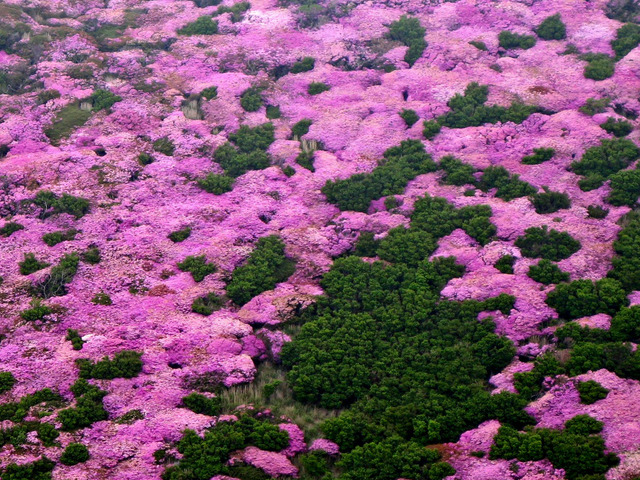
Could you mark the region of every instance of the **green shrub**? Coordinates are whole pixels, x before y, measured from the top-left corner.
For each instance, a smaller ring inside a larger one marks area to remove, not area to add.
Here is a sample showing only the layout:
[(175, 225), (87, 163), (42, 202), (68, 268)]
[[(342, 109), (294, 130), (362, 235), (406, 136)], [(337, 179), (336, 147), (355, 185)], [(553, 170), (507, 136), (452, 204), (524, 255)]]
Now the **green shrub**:
[(493, 188), (497, 188), (495, 196), (504, 200), (509, 201), (521, 197), (532, 195), (536, 193), (537, 189), (528, 183), (519, 179), (519, 175), (511, 175), (503, 166), (489, 166), (484, 170), (481, 178), (477, 185), (480, 190), (487, 192)]
[(547, 295), (546, 302), (550, 307), (555, 309), (561, 318), (573, 319), (603, 313), (613, 315), (622, 307), (628, 305), (629, 301), (624, 290), (618, 281), (607, 278), (594, 282), (590, 280), (578, 280), (568, 283), (560, 284)]
[(314, 161), (314, 151), (302, 151), (296, 158), (296, 163), (306, 169), (312, 172), (315, 172)]
[(269, 119), (276, 119), (281, 118), (281, 113), (280, 108), (279, 106), (267, 105), (266, 108), (266, 117)]
[(35, 294), (44, 298), (49, 298), (55, 296), (62, 296), (67, 294), (66, 285), (72, 281), (77, 271), (79, 263), (79, 256), (75, 253), (65, 254), (61, 259), (58, 265), (52, 268), (49, 274), (43, 279), (32, 287)]
[(61, 95), (59, 91), (54, 89), (48, 89), (42, 91), (38, 93), (37, 100), (39, 104), (44, 104), (51, 100), (55, 99), (60, 98)]
[(211, 17), (206, 15), (200, 17), (196, 20), (189, 23), (176, 32), (180, 35), (214, 35), (218, 33), (218, 21), (213, 21)]
[(313, 82), (309, 84), (308, 89), (308, 94), (311, 95), (317, 95), (329, 90), (330, 90), (330, 86), (325, 83), (321, 82)]
[(84, 378), (81, 378), (72, 385), (71, 390), (76, 398), (76, 408), (69, 408), (59, 411), (57, 419), (61, 422), (63, 431), (72, 431), (90, 426), (96, 422), (108, 419), (108, 414), (104, 409), (102, 401), (107, 392), (102, 390), (95, 386), (89, 384)]
[(207, 100), (217, 99), (217, 86), (212, 86), (202, 90), (200, 93), (201, 96)]
[(89, 65), (74, 65), (67, 70), (67, 75), (72, 78), (78, 80), (90, 80), (94, 77), (94, 73), (93, 68)]
[(610, 180), (611, 192), (607, 198), (607, 202), (615, 206), (621, 206), (625, 205), (633, 208), (636, 204), (640, 195), (640, 170), (624, 170), (610, 176)]
[(410, 127), (414, 125), (419, 119), (419, 117), (415, 111), (410, 109), (404, 109), (399, 113), (400, 117), (404, 120), (407, 127)]
[(627, 139), (603, 139), (600, 145), (588, 148), (580, 160), (571, 163), (571, 168), (576, 174), (597, 179), (595, 183), (601, 183), (593, 188), (598, 188), (606, 179), (615, 173), (627, 167), (634, 161), (640, 157), (640, 149), (631, 141)]
[(90, 209), (90, 203), (87, 199), (70, 195), (66, 193), (59, 197), (51, 191), (45, 190), (41, 190), (36, 195), (32, 201), (34, 205), (38, 206), (42, 209), (41, 218), (45, 218), (47, 215), (65, 213), (75, 216), (77, 220), (88, 213)]
[(10, 480), (51, 480), (52, 478), (51, 473), (57, 463), (44, 456), (40, 459), (32, 462), (19, 465), (15, 463), (10, 463), (7, 467), (0, 471), (3, 479)]
[(101, 257), (100, 250), (95, 246), (87, 249), (82, 255), (82, 260), (87, 263), (93, 265), (100, 263)]
[(43, 235), (42, 239), (48, 246), (52, 247), (62, 242), (66, 241), (70, 241), (74, 240), (78, 232), (76, 229), (69, 229), (48, 233)]
[(500, 32), (498, 37), (499, 41), (499, 46), (506, 49), (512, 49), (516, 48), (525, 49), (529, 49), (536, 45), (536, 40), (534, 36), (530, 35), (523, 35), (504, 30)]
[(524, 256), (532, 258), (541, 258), (554, 261), (559, 261), (569, 257), (579, 250), (581, 246), (580, 242), (574, 239), (567, 232), (559, 232), (553, 229), (549, 230), (546, 225), (542, 227), (532, 227), (525, 230), (525, 235), (517, 238), (515, 244), (521, 251)]
[(14, 222), (8, 222), (1, 228), (0, 229), (0, 236), (5, 237), (5, 238), (10, 236), (14, 233), (18, 231), (23, 230), (25, 227), (21, 224)]
[(607, 97), (599, 99), (589, 98), (586, 101), (585, 105), (581, 106), (579, 109), (580, 112), (590, 116), (592, 116), (598, 113), (603, 113), (610, 104), (610, 99)]
[(59, 437), (59, 433), (53, 425), (48, 423), (42, 423), (38, 425), (36, 429), (38, 437), (44, 446), (49, 447), (55, 446), (55, 440)]
[(254, 112), (259, 110), (263, 105), (263, 100), (261, 94), (261, 90), (255, 87), (251, 87), (242, 93), (240, 99), (240, 103), (243, 109), (248, 112)]
[(30, 308), (22, 311), (20, 314), (21, 318), (27, 321), (39, 321), (46, 320), (48, 315), (54, 312), (51, 308), (46, 305), (44, 305), (40, 299), (34, 298), (30, 304)]
[(503, 255), (495, 264), (495, 268), (502, 273), (509, 274), (513, 274), (513, 265), (516, 259), (513, 255)]
[(291, 68), (291, 73), (295, 74), (310, 71), (314, 69), (315, 63), (315, 59), (312, 57), (305, 57), (300, 60), (294, 63)]
[(523, 157), (522, 164), (529, 165), (536, 165), (547, 161), (551, 159), (555, 154), (555, 150), (552, 148), (533, 148), (533, 154), (528, 156)]
[(565, 193), (550, 191), (548, 188), (544, 187), (544, 193), (537, 193), (531, 196), (531, 202), (538, 214), (545, 214), (554, 213), (561, 209), (567, 209), (571, 207), (571, 202), (568, 195)]
[(285, 175), (290, 178), (290, 177), (294, 176), (296, 172), (294, 168), (288, 165), (284, 167), (283, 166), (282, 170)]
[(291, 139), (300, 139), (304, 135), (308, 133), (309, 129), (313, 122), (309, 119), (302, 119), (292, 126), (292, 130)]
[(242, 21), (244, 17), (245, 12), (250, 9), (251, 5), (250, 3), (245, 1), (236, 3), (229, 7), (227, 6), (219, 6), (214, 15), (220, 15), (226, 13), (231, 13), (231, 18), (232, 23), (236, 23)]
[(441, 125), (436, 120), (423, 121), (423, 134), (426, 139), (431, 140), (441, 131)]
[(633, 219), (619, 232), (617, 240), (614, 241), (613, 245), (616, 255), (612, 260), (612, 270), (608, 272), (608, 277), (616, 279), (622, 284), (626, 291), (640, 290), (640, 249), (640, 220)]
[(606, 17), (623, 22), (635, 21), (640, 13), (640, 5), (634, 0), (609, 0), (606, 5), (605, 11)]
[[(53, 145), (58, 145), (61, 140), (69, 136), (75, 128), (82, 126), (87, 122), (91, 115), (91, 111), (81, 110), (78, 103), (73, 103), (64, 107), (56, 116), (53, 121), (52, 125), (44, 130), (45, 135), (48, 137)], [(89, 75), (93, 76), (93, 72)]]
[(197, 180), (197, 185), (206, 192), (218, 195), (231, 191), (235, 182), (234, 178), (224, 175), (209, 173), (207, 176)]
[(205, 254), (200, 256), (188, 256), (181, 262), (177, 264), (178, 268), (182, 271), (191, 273), (194, 281), (201, 282), (208, 275), (216, 272), (217, 268), (214, 263), (207, 263)]
[(93, 111), (97, 112), (104, 109), (109, 109), (117, 102), (121, 101), (122, 99), (120, 96), (114, 95), (111, 91), (102, 89), (96, 89), (89, 98), (93, 106)]
[(81, 463), (85, 462), (89, 459), (90, 455), (88, 450), (86, 446), (82, 444), (78, 443), (70, 443), (65, 449), (62, 454), (60, 458), (60, 462), (64, 465), (71, 466)]
[(601, 386), (598, 382), (591, 380), (577, 383), (576, 387), (579, 393), (581, 403), (586, 404), (592, 404), (599, 400), (606, 398), (609, 392), (609, 390)]
[(144, 419), (145, 417), (144, 413), (139, 409), (135, 409), (127, 412), (117, 419), (115, 421), (116, 424), (130, 425), (136, 422), (136, 421)]
[(547, 259), (541, 259), (537, 265), (531, 265), (527, 274), (533, 280), (547, 285), (552, 284), (556, 284), (568, 281), (570, 277), (568, 273), (561, 270), (558, 266)]
[(107, 306), (112, 305), (112, 301), (109, 295), (103, 292), (100, 292), (95, 294), (91, 301), (92, 301), (93, 304)]
[(206, 316), (211, 315), (215, 311), (221, 308), (223, 303), (221, 298), (217, 295), (212, 292), (206, 295), (196, 298), (192, 303), (192, 311)]
[(77, 359), (76, 364), (79, 369), (79, 376), (83, 379), (88, 379), (92, 378), (99, 379), (130, 378), (137, 377), (142, 370), (143, 364), (141, 359), (142, 353), (129, 350), (124, 350), (115, 354), (112, 361), (106, 356), (101, 360), (95, 363), (87, 359)]
[(609, 209), (606, 209), (597, 205), (589, 205), (587, 208), (588, 216), (591, 218), (601, 219), (606, 218), (609, 212)]
[(184, 228), (170, 233), (168, 237), (172, 242), (177, 243), (181, 242), (187, 239), (191, 234), (191, 227), (188, 226)]
[(285, 245), (279, 237), (272, 235), (258, 240), (255, 248), (244, 265), (238, 267), (233, 271), (232, 278), (227, 287), (227, 295), (238, 305), (243, 305), (257, 295), (265, 291), (273, 289), (277, 284), (285, 281), (295, 272), (295, 263), (286, 257), (284, 251)]
[(72, 348), (77, 351), (82, 349), (83, 347), (84, 342), (80, 336), (77, 330), (73, 329), (68, 329), (67, 332), (65, 339), (71, 342), (72, 344)]
[(614, 119), (613, 117), (609, 117), (605, 122), (599, 126), (609, 133), (614, 135), (616, 137), (624, 137), (628, 135), (633, 129), (633, 125), (625, 120)]
[(616, 341), (630, 341), (636, 343), (640, 341), (640, 306), (633, 306), (629, 308), (623, 308), (613, 317), (609, 331), (611, 338)]
[(559, 13), (546, 18), (535, 30), (538, 37), (544, 40), (562, 40), (566, 38), (566, 27), (561, 18)]
[(588, 62), (588, 63), (584, 70), (584, 77), (590, 79), (597, 81), (601, 81), (611, 77), (615, 72), (615, 64), (614, 59), (604, 54), (587, 54), (580, 57)]
[(616, 62), (626, 56), (629, 52), (637, 47), (640, 43), (640, 25), (632, 23), (627, 23), (618, 29), (616, 37), (611, 43), (612, 48), (616, 54)]
[(15, 378), (11, 372), (0, 371), (0, 394), (6, 393), (12, 389), (16, 382)]
[(424, 145), (419, 140), (405, 140), (398, 146), (387, 149), (384, 153), (384, 158), (370, 174), (357, 174), (343, 180), (327, 181), (321, 192), (326, 195), (328, 201), (336, 205), (342, 210), (367, 211), (372, 200), (378, 199), (385, 196), (403, 193), (407, 183), (418, 175), (434, 171), (438, 168), (429, 155), (425, 152)]
[(18, 263), (21, 275), (28, 275), (35, 272), (43, 269), (49, 266), (50, 264), (45, 262), (41, 262), (37, 260), (34, 253), (24, 253), (24, 260)]
[(154, 162), (156, 160), (151, 155), (145, 152), (143, 152), (139, 154), (138, 159), (138, 163), (143, 166), (149, 165), (150, 164)]
[(413, 267), (417, 266), (420, 262), (430, 255), (437, 247), (437, 242), (430, 233), (416, 229), (409, 229), (402, 226), (390, 230), (387, 236), (382, 239), (378, 245), (377, 254), (382, 260), (388, 261), (394, 263), (403, 263)]
[(221, 402), (219, 397), (208, 397), (199, 393), (194, 392), (182, 398), (182, 405), (196, 413), (205, 415), (214, 416), (219, 415), (221, 408)]
[(419, 19), (404, 15), (398, 20), (389, 24), (389, 31), (386, 38), (400, 42), (409, 48), (405, 55), (404, 60), (411, 66), (421, 57), (424, 50), (428, 45), (424, 39), (426, 31), (420, 24)]
[(228, 139), (236, 145), (241, 153), (249, 153), (258, 150), (266, 151), (271, 144), (275, 141), (274, 131), (274, 127), (272, 123), (267, 123), (251, 128), (246, 125), (242, 125), (236, 132), (229, 134)]
[(476, 181), (473, 174), (477, 171), (472, 166), (464, 163), (458, 159), (450, 155), (448, 155), (440, 159), (439, 166), (446, 173), (442, 178), (442, 183), (449, 185), (463, 186), (464, 185), (474, 185)]
[(173, 143), (169, 138), (165, 136), (158, 139), (153, 142), (153, 149), (157, 152), (161, 153), (168, 156), (174, 156), (175, 147)]
[(484, 51), (488, 51), (488, 49), (485, 43), (486, 42), (478, 41), (470, 41), (469, 44), (473, 46), (479, 50)]

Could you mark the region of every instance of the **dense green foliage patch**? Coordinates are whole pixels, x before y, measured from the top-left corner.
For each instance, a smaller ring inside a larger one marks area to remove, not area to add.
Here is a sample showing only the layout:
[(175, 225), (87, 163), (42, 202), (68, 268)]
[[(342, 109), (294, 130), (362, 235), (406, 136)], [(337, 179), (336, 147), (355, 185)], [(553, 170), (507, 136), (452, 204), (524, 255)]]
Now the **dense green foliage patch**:
[(543, 227), (532, 227), (525, 230), (525, 235), (517, 238), (515, 244), (521, 251), (524, 256), (532, 258), (541, 258), (554, 261), (559, 261), (569, 257), (579, 250), (581, 246), (580, 242), (574, 239), (567, 232), (560, 232), (554, 229), (549, 230), (545, 224)]
[(403, 15), (400, 19), (390, 24), (387, 36), (389, 39), (398, 41), (409, 48), (405, 54), (404, 60), (411, 66), (421, 57), (427, 45), (425, 38), (426, 30), (420, 24), (419, 19)]
[(130, 378), (136, 377), (142, 370), (143, 363), (141, 359), (142, 353), (129, 350), (124, 350), (115, 354), (112, 360), (105, 356), (101, 361), (93, 362), (87, 359), (77, 359), (76, 364), (79, 369), (79, 374), (80, 378), (87, 379), (93, 378), (98, 379)]

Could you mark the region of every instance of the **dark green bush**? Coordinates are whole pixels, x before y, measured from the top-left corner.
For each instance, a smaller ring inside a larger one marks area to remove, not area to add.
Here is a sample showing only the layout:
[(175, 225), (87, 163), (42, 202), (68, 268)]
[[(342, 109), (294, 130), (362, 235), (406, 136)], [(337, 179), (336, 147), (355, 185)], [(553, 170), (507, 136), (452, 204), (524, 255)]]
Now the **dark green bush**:
[(104, 409), (102, 401), (107, 392), (102, 390), (95, 386), (89, 384), (85, 379), (81, 378), (72, 385), (71, 389), (76, 399), (76, 407), (62, 410), (58, 413), (58, 419), (62, 424), (61, 430), (66, 431), (73, 431), (78, 429), (85, 428), (96, 422), (108, 419), (108, 414)]
[(386, 38), (400, 42), (409, 48), (405, 55), (404, 60), (411, 66), (420, 58), (427, 44), (424, 38), (426, 31), (421, 25), (418, 18), (403, 16), (398, 20), (389, 24), (389, 31)]
[(70, 195), (66, 193), (59, 197), (51, 191), (45, 190), (41, 190), (36, 195), (32, 201), (34, 205), (38, 206), (42, 209), (41, 216), (43, 218), (52, 214), (66, 213), (75, 216), (77, 220), (90, 211), (90, 203), (87, 199)]
[(533, 280), (547, 285), (550, 284), (556, 284), (568, 281), (570, 277), (568, 273), (561, 270), (558, 266), (547, 259), (541, 259), (537, 265), (531, 265), (527, 274)]
[(640, 290), (640, 249), (640, 220), (631, 218), (633, 219), (619, 232), (617, 240), (613, 244), (614, 250), (616, 254), (612, 260), (613, 269), (608, 273), (608, 277), (616, 279), (622, 284), (626, 291)]
[(610, 180), (611, 192), (607, 198), (607, 202), (615, 206), (621, 206), (625, 205), (633, 208), (636, 204), (640, 195), (640, 170), (624, 170), (610, 176)]
[(179, 230), (172, 232), (168, 235), (168, 237), (172, 242), (177, 243), (181, 242), (187, 239), (191, 234), (191, 227), (187, 226)]
[[(45, 135), (48, 137), (53, 145), (58, 145), (61, 140), (69, 136), (75, 128), (79, 127), (85, 124), (91, 115), (91, 111), (85, 110), (81, 110), (78, 103), (73, 103), (64, 107), (56, 116), (53, 121), (52, 125), (44, 130)], [(92, 77), (94, 73), (90, 72), (90, 76)]]
[(314, 161), (314, 151), (302, 151), (296, 158), (296, 163), (306, 169), (312, 172), (315, 172)]
[(242, 21), (244, 17), (245, 12), (250, 9), (251, 5), (249, 2), (245, 1), (236, 3), (231, 6), (219, 6), (214, 15), (220, 15), (226, 13), (231, 13), (230, 20), (231, 18), (232, 23), (236, 23)]
[(585, 105), (581, 106), (579, 109), (580, 112), (590, 116), (592, 116), (598, 113), (603, 113), (610, 104), (610, 99), (607, 97), (599, 99), (589, 98), (586, 101)]
[(66, 285), (72, 281), (77, 271), (79, 263), (79, 256), (75, 253), (65, 254), (61, 259), (58, 265), (52, 268), (48, 276), (47, 276), (36, 284), (33, 285), (33, 292), (37, 295), (44, 298), (49, 298), (55, 296), (62, 296), (67, 294)]
[(474, 185), (476, 181), (473, 174), (477, 171), (470, 165), (464, 163), (458, 159), (450, 155), (448, 155), (440, 159), (439, 166), (445, 173), (441, 180), (444, 184), (460, 186), (467, 185)]
[(234, 185), (235, 179), (229, 176), (210, 173), (207, 176), (197, 180), (197, 185), (206, 192), (218, 195), (231, 191)]
[(628, 135), (633, 129), (633, 125), (625, 120), (615, 119), (613, 117), (609, 117), (604, 123), (600, 125), (604, 130), (613, 135), (617, 137), (624, 137)]
[(579, 393), (581, 403), (586, 404), (592, 404), (599, 400), (606, 398), (609, 392), (610, 391), (603, 387), (597, 382), (592, 380), (577, 383), (576, 387)]
[(640, 25), (632, 23), (627, 23), (618, 29), (616, 37), (611, 43), (612, 48), (616, 54), (615, 60), (617, 61), (621, 59), (640, 44)]
[(288, 165), (284, 167), (283, 166), (282, 170), (285, 175), (290, 178), (290, 177), (294, 176), (296, 172), (294, 168)]
[(217, 295), (212, 292), (206, 295), (196, 298), (192, 303), (192, 311), (206, 316), (210, 315), (221, 307), (223, 303), (221, 298)]
[(44, 104), (51, 100), (55, 99), (60, 98), (61, 95), (59, 91), (54, 89), (47, 89), (49, 90), (44, 90), (38, 93), (37, 100), (39, 104)]
[(545, 162), (549, 160), (554, 156), (555, 152), (554, 148), (533, 148), (533, 154), (528, 156), (523, 157), (522, 164), (529, 165), (536, 165)]
[(181, 262), (177, 264), (178, 268), (182, 271), (191, 273), (194, 281), (201, 282), (208, 275), (216, 272), (217, 268), (214, 263), (208, 263), (205, 254), (200, 256), (188, 256)]
[(330, 86), (323, 82), (313, 82), (309, 84), (308, 89), (308, 94), (311, 95), (317, 95), (329, 90), (330, 90)]
[(65, 449), (62, 454), (60, 458), (60, 462), (64, 465), (71, 466), (81, 463), (85, 462), (89, 459), (90, 455), (88, 450), (86, 446), (82, 444), (78, 443), (70, 443)]
[(266, 107), (266, 117), (269, 119), (276, 119), (281, 118), (281, 115), (280, 106), (268, 105)]
[(400, 117), (404, 120), (407, 127), (410, 127), (414, 125), (419, 119), (419, 117), (415, 111), (410, 109), (404, 109), (399, 113)]
[(516, 259), (513, 255), (503, 255), (495, 264), (495, 268), (502, 273), (509, 274), (513, 274), (513, 265)]
[(592, 218), (601, 219), (605, 218), (608, 214), (610, 209), (606, 209), (597, 205), (589, 205), (587, 208), (587, 212), (589, 217)]
[(72, 344), (72, 348), (75, 350), (81, 350), (83, 347), (84, 342), (80, 336), (77, 330), (73, 329), (68, 329), (67, 332), (65, 339), (71, 342)]
[(201, 16), (196, 20), (187, 24), (176, 32), (181, 35), (213, 35), (218, 33), (218, 22), (212, 20), (211, 16)]
[(265, 291), (273, 289), (277, 283), (284, 282), (295, 272), (295, 263), (286, 257), (284, 250), (285, 245), (278, 236), (272, 235), (258, 239), (255, 248), (244, 265), (238, 267), (233, 271), (232, 278), (227, 287), (227, 295), (238, 305), (243, 305), (257, 295)]
[(44, 456), (40, 459), (32, 462), (19, 465), (15, 463), (10, 463), (7, 467), (0, 471), (0, 475), (2, 475), (3, 480), (51, 480), (52, 478), (51, 473), (57, 463)]
[(616, 341), (630, 341), (636, 343), (640, 342), (640, 306), (633, 306), (629, 308), (623, 308), (613, 317), (609, 331), (611, 338)]
[(14, 233), (18, 231), (22, 230), (25, 228), (23, 225), (16, 222), (8, 222), (1, 228), (0, 229), (0, 236), (4, 237), (8, 237)]
[(221, 409), (221, 402), (219, 397), (208, 397), (199, 393), (194, 392), (182, 398), (182, 405), (196, 413), (212, 416), (215, 416), (219, 414)]
[(76, 364), (79, 369), (79, 376), (83, 379), (88, 379), (92, 378), (99, 379), (130, 378), (137, 377), (142, 370), (143, 364), (141, 359), (142, 353), (129, 350), (124, 350), (115, 354), (112, 361), (106, 356), (101, 360), (95, 363), (87, 359), (77, 359)]
[(66, 241), (70, 241), (74, 240), (78, 232), (76, 229), (69, 229), (48, 233), (43, 235), (42, 239), (48, 246), (52, 247), (62, 242)]
[(504, 30), (500, 32), (498, 37), (499, 41), (499, 46), (506, 49), (512, 49), (516, 48), (525, 49), (529, 49), (536, 45), (536, 40), (534, 36), (530, 35), (523, 35)]
[(175, 147), (173, 143), (169, 138), (165, 136), (158, 139), (153, 142), (153, 149), (157, 152), (161, 153), (168, 156), (174, 156)]
[(441, 126), (437, 120), (429, 120), (423, 122), (423, 134), (426, 139), (431, 140), (441, 131)]
[(567, 209), (571, 207), (571, 202), (568, 195), (565, 193), (550, 191), (548, 188), (544, 187), (544, 193), (537, 193), (531, 196), (531, 202), (538, 214), (545, 214), (554, 213), (561, 209)]
[(96, 89), (89, 98), (89, 100), (93, 106), (93, 111), (97, 112), (104, 109), (108, 109), (114, 105), (117, 102), (121, 101), (123, 99), (121, 97), (114, 94), (111, 91), (102, 89)]
[(43, 269), (49, 266), (50, 264), (45, 262), (41, 262), (37, 260), (34, 253), (24, 253), (24, 261), (18, 262), (20, 273), (23, 275), (28, 275), (35, 272)]
[(243, 125), (234, 133), (229, 134), (228, 139), (235, 144), (242, 153), (248, 153), (257, 150), (261, 150), (266, 151), (269, 146), (275, 141), (274, 132), (274, 127), (272, 123), (266, 123), (252, 128), (245, 125)]
[(92, 301), (93, 304), (107, 306), (112, 305), (112, 301), (109, 295), (103, 292), (100, 292), (95, 294), (91, 301)]
[(69, 68), (66, 73), (70, 77), (77, 80), (89, 80), (94, 77), (94, 73), (93, 69), (90, 65), (82, 64), (80, 65), (75, 65)]
[(0, 374), (0, 394), (6, 393), (12, 389), (16, 382), (15, 378), (11, 372), (1, 371)]
[[(598, 187), (609, 177), (615, 173), (629, 166), (629, 164), (640, 157), (640, 149), (631, 141), (627, 139), (603, 139), (600, 145), (587, 149), (580, 160), (571, 163), (571, 168), (574, 173), (595, 179), (587, 185), (587, 191)], [(580, 185), (584, 191), (586, 185)]]
[(308, 133), (309, 129), (313, 122), (309, 119), (302, 119), (292, 126), (292, 131), (291, 138), (296, 139), (300, 139), (304, 135)]
[(620, 308), (629, 304), (626, 294), (619, 282), (613, 279), (605, 278), (595, 282), (583, 279), (557, 285), (555, 289), (547, 294), (546, 303), (557, 311), (561, 318), (572, 319), (603, 313), (614, 315)]
[(263, 105), (263, 101), (260, 88), (252, 87), (243, 92), (240, 97), (240, 103), (243, 109), (248, 112), (254, 112), (259, 110)]
[(425, 151), (424, 146), (419, 140), (405, 140), (398, 146), (386, 150), (383, 159), (375, 169), (369, 174), (357, 174), (343, 180), (328, 181), (322, 189), (329, 202), (335, 204), (342, 210), (367, 211), (372, 200), (378, 199), (385, 196), (403, 193), (407, 183), (418, 175), (434, 171), (438, 168), (429, 155)]
[(503, 166), (489, 166), (484, 170), (481, 178), (477, 185), (480, 190), (487, 192), (493, 188), (497, 188), (495, 196), (504, 200), (509, 201), (521, 197), (532, 195), (536, 193), (537, 189), (528, 183), (519, 179), (519, 175), (511, 175)]
[(211, 100), (217, 98), (217, 86), (213, 86), (203, 89), (200, 93), (200, 95), (207, 100)]
[(315, 59), (312, 57), (305, 57), (300, 60), (294, 63), (291, 68), (291, 73), (295, 74), (310, 71), (314, 69), (315, 63)]
[(143, 152), (139, 154), (138, 159), (138, 163), (143, 166), (149, 165), (150, 164), (154, 162), (156, 160), (151, 155), (145, 152)]
[(525, 230), (525, 235), (517, 238), (515, 244), (521, 251), (524, 256), (532, 258), (541, 258), (555, 261), (559, 261), (569, 257), (579, 250), (581, 246), (580, 242), (574, 239), (567, 232), (559, 232), (553, 229), (549, 230), (546, 225), (542, 227), (532, 227)]
[(469, 44), (475, 47), (479, 50), (484, 51), (488, 51), (488, 49), (485, 43), (486, 42), (478, 41), (470, 41)]
[(30, 304), (30, 308), (22, 311), (20, 314), (21, 318), (27, 321), (40, 321), (45, 320), (47, 316), (54, 312), (52, 309), (46, 305), (43, 304), (40, 299), (34, 298)]
[(535, 30), (538, 37), (544, 40), (562, 40), (566, 38), (566, 27), (561, 18), (559, 13), (546, 18)]
[(605, 10), (606, 17), (623, 22), (636, 21), (640, 12), (640, 4), (635, 0), (608, 0)]
[(379, 243), (377, 251), (377, 255), (383, 260), (395, 263), (403, 263), (415, 268), (419, 263), (431, 254), (437, 247), (437, 242), (431, 234), (422, 230), (410, 229), (401, 226), (390, 230), (387, 236), (382, 239)]
[(590, 79), (597, 81), (601, 81), (611, 77), (615, 72), (615, 60), (604, 54), (588, 54), (580, 56), (582, 59), (587, 61), (588, 63), (584, 70), (584, 77)]

